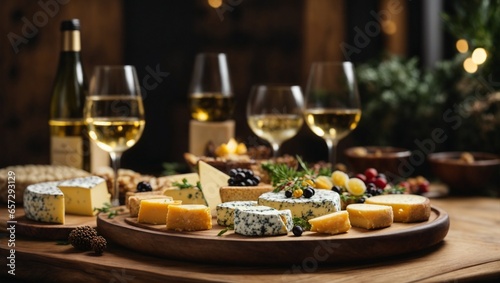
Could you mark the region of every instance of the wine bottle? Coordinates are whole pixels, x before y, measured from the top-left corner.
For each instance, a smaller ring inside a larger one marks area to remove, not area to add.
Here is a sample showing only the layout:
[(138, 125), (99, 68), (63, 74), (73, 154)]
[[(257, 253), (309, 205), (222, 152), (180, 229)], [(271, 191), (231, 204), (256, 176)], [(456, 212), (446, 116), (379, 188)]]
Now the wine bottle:
[(51, 99), (49, 124), (50, 128), (51, 145), (50, 149), (51, 153), (51, 164), (56, 165), (65, 165), (90, 171), (90, 143), (87, 130), (84, 123), (83, 114), (83, 110), (85, 102), (85, 96), (87, 89), (84, 72), (81, 60), (80, 23), (77, 18), (61, 22), (61, 46), (59, 62)]

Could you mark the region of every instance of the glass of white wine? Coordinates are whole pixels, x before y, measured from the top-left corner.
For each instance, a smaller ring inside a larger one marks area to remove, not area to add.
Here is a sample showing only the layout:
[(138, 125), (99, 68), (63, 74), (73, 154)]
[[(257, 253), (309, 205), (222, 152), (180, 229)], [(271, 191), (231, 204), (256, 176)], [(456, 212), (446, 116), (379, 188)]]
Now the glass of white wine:
[(134, 145), (140, 139), (145, 125), (144, 108), (135, 68), (129, 65), (123, 66), (99, 66), (95, 68), (93, 75), (91, 79), (84, 112), (85, 122), (88, 128), (89, 135), (97, 144), (101, 148), (109, 153), (112, 161), (114, 172), (114, 180), (111, 206), (120, 206), (120, 200), (118, 184), (118, 170), (122, 153)]
[(194, 120), (205, 122), (216, 122), (229, 120), (232, 116), (234, 104), (234, 98), (231, 83), (226, 55), (223, 53), (198, 53), (195, 59), (194, 67), (189, 90), (189, 96), (191, 108), (191, 115)]
[(355, 70), (352, 62), (317, 62), (312, 64), (307, 85), (304, 113), (306, 123), (311, 130), (326, 141), (329, 157), (328, 159), (333, 167), (336, 163), (336, 148), (338, 141), (346, 136), (356, 128), (361, 118), (361, 108), (359, 95), (355, 75)]
[(272, 146), (274, 158), (278, 157), (280, 147), (283, 142), (290, 139), (296, 135), (300, 129), (303, 123), (302, 109), (304, 105), (303, 96), (300, 86), (280, 85), (256, 85), (252, 87), (247, 104), (247, 121), (250, 127), (255, 134), (269, 142)]

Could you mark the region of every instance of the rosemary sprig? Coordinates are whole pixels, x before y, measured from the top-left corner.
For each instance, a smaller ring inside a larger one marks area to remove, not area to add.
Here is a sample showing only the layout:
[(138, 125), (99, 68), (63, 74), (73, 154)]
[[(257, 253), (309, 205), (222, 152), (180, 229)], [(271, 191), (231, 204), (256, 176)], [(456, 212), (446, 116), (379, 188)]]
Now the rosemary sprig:
[(230, 230), (234, 230), (234, 225), (229, 225), (231, 226), (228, 226), (220, 231), (217, 235), (218, 236), (222, 236), (222, 235)]
[(121, 212), (125, 211), (121, 208), (114, 209), (110, 203), (105, 203), (103, 207), (99, 208), (93, 208), (95, 209), (93, 210), (98, 212), (98, 214), (103, 213), (107, 213), (108, 215), (108, 219), (111, 219), (120, 214), (120, 212)]
[(294, 226), (298, 226), (302, 227), (304, 231), (309, 231), (311, 227), (311, 224), (306, 220), (302, 218), (298, 217), (294, 217), (293, 220), (293, 224)]

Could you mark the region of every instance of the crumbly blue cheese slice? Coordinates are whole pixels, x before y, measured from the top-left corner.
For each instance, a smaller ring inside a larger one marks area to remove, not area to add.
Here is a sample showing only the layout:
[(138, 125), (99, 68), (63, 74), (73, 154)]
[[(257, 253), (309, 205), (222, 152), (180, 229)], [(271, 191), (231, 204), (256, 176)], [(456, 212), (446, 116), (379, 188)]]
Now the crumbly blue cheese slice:
[(216, 216), (216, 206), (222, 202), (219, 191), (220, 187), (227, 185), (230, 177), (226, 174), (212, 166), (202, 161), (198, 161), (198, 168), (199, 172), (201, 187), (207, 204), (210, 208), (212, 216)]
[(284, 190), (276, 193), (274, 192), (265, 193), (259, 197), (258, 204), (260, 205), (272, 207), (278, 210), (282, 210), (289, 209), (292, 213), (293, 217), (299, 217), (307, 220), (316, 217), (341, 210), (341, 202), (338, 193), (328, 190), (316, 190), (314, 195), (310, 198), (301, 197), (299, 198), (286, 198)]
[(247, 236), (265, 236), (286, 235), (293, 227), (292, 214), (290, 210), (284, 210), (280, 211), (266, 206), (256, 206), (254, 207), (244, 207), (236, 208), (234, 214), (234, 229), (235, 233)]
[(88, 176), (90, 177), (77, 178), (64, 181), (58, 184), (59, 189), (63, 192), (65, 199), (65, 209), (66, 213), (79, 215), (92, 216), (97, 213), (96, 208), (101, 208), (110, 203), (110, 194), (109, 194), (105, 179), (97, 176)]
[(57, 186), (59, 182), (47, 182), (45, 183), (40, 183), (28, 186), (24, 191), (23, 200), (25, 215), (28, 219), (43, 222), (56, 223), (65, 224), (65, 207), (64, 194)]
[(257, 201), (233, 201), (231, 202), (227, 202), (219, 204), (216, 208), (217, 216), (217, 224), (223, 226), (229, 226), (234, 224), (234, 212), (236, 208), (240, 208), (251, 207), (257, 206)]

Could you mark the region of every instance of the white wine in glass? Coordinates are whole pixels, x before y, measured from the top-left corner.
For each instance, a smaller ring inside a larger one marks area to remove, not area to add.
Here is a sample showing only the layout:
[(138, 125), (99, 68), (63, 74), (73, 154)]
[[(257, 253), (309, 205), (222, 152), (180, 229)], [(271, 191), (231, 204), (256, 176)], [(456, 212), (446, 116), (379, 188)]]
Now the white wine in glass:
[(110, 153), (114, 171), (114, 176), (112, 200), (112, 205), (116, 206), (120, 205), (120, 198), (118, 184), (118, 170), (122, 153), (134, 145), (140, 138), (145, 127), (144, 108), (135, 70), (134, 66), (97, 66), (90, 83), (89, 93), (87, 97), (84, 113), (86, 123), (89, 131), (89, 135), (97, 144), (101, 148)]
[(326, 141), (329, 156), (328, 160), (333, 166), (337, 163), (336, 156), (336, 148), (338, 141), (346, 136), (356, 128), (361, 118), (361, 109), (360, 100), (355, 77), (354, 67), (351, 62), (317, 62), (312, 65), (306, 92), (306, 99), (304, 113), (306, 123), (311, 130)]
[(226, 56), (224, 53), (199, 53), (196, 57), (189, 92), (189, 96), (191, 111), (191, 115), (194, 120), (205, 122), (217, 122), (229, 120), (232, 116), (234, 105), (234, 99)]
[(271, 144), (274, 158), (278, 156), (280, 146), (285, 141), (290, 139), (296, 135), (300, 129), (303, 123), (302, 109), (303, 105), (303, 96), (300, 86), (272, 85), (258, 85), (253, 87), (247, 105), (247, 122), (254, 133)]

